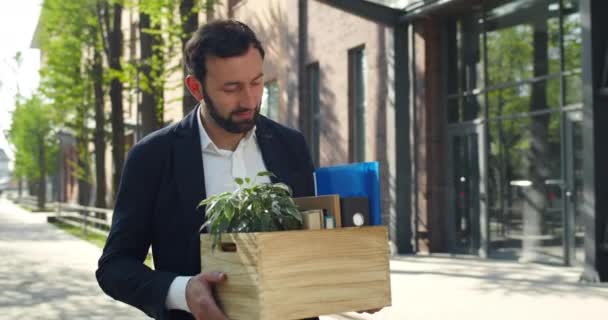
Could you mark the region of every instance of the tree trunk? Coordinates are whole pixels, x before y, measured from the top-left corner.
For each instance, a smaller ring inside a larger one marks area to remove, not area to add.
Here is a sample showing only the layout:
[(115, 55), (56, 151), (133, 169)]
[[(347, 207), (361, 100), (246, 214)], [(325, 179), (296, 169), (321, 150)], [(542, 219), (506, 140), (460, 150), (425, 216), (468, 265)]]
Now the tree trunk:
[[(139, 107), (142, 117), (142, 136), (145, 136), (161, 127), (159, 102), (161, 100), (157, 98), (164, 88), (157, 88), (157, 81), (154, 77), (163, 76), (159, 73), (153, 76), (152, 67), (152, 63), (154, 51), (160, 44), (160, 36), (155, 34), (151, 34), (145, 31), (151, 28), (150, 19), (150, 15), (140, 12), (140, 42), (142, 66), (141, 67), (142, 77), (147, 80), (148, 86), (142, 92), (142, 100)], [(158, 31), (159, 27), (156, 25), (152, 28)]]
[[(78, 204), (85, 206), (90, 206), (91, 189), (91, 185), (89, 181), (90, 173), (90, 167), (88, 159), (89, 153), (81, 151), (78, 160), (78, 165), (83, 175), (78, 177)], [(86, 148), (86, 142), (84, 141), (80, 143), (85, 145)]]
[(86, 126), (87, 119), (86, 118), (87, 110), (87, 105), (85, 104), (80, 106), (78, 111), (80, 114), (78, 115), (80, 119), (78, 124), (77, 133), (78, 133), (77, 140), (77, 165), (79, 174), (77, 174), (78, 192), (78, 204), (86, 206), (90, 204), (91, 185), (89, 181), (90, 179), (90, 170), (88, 144), (89, 143), (88, 130)]
[(46, 202), (46, 156), (45, 151), (44, 137), (40, 134), (38, 134), (38, 155), (39, 155), (38, 159), (38, 163), (40, 170), (40, 176), (38, 180), (37, 195), (37, 205), (39, 210), (44, 210)]
[(97, 47), (94, 51), (93, 80), (95, 103), (95, 131), (94, 135), (95, 155), (96, 179), (96, 195), (95, 206), (101, 208), (106, 208), (106, 190), (105, 153), (105, 125), (104, 102), (102, 64), (101, 56)]
[[(195, 4), (195, 0), (182, 0), (180, 4), (180, 12), (182, 24), (182, 53), (187, 42), (198, 27), (198, 16), (196, 12), (194, 12)], [(195, 106), (198, 102), (189, 92), (184, 83), (183, 86), (183, 94), (182, 107), (184, 116), (194, 109)], [(182, 62), (183, 68), (183, 77), (185, 78), (189, 74), (184, 62)]]
[[(123, 103), (123, 84), (116, 76), (111, 80), (110, 89), (110, 96), (112, 108), (111, 113), (112, 137), (112, 152), (114, 165), (113, 182), (113, 193), (116, 194), (121, 178), (125, 155), (125, 141), (124, 126)], [(113, 71), (122, 72), (121, 62), (123, 38), (121, 27), (122, 6), (118, 3), (113, 4), (113, 20), (112, 29), (109, 33), (109, 37), (108, 41), (110, 54), (109, 59), (110, 67)]]

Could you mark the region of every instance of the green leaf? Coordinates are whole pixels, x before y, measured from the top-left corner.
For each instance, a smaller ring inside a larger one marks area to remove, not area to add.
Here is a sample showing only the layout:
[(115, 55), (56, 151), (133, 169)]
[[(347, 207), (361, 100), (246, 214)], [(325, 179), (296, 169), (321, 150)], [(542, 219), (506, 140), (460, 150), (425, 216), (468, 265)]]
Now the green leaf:
[[(200, 202), (198, 206), (205, 205), (206, 209), (205, 213), (207, 221), (204, 225), (213, 237), (214, 249), (222, 234), (228, 232), (264, 232), (282, 230), (302, 229), (302, 217), (291, 197), (291, 189), (286, 185), (282, 183), (273, 184), (269, 183), (255, 184), (248, 178), (236, 178), (235, 181), (239, 186), (236, 190), (211, 196)], [(256, 176), (268, 176), (273, 174), (269, 172), (261, 172)]]
[(256, 176), (260, 177), (265, 176), (272, 177), (276, 177), (272, 172), (268, 171), (261, 171), (263, 172), (259, 172)]

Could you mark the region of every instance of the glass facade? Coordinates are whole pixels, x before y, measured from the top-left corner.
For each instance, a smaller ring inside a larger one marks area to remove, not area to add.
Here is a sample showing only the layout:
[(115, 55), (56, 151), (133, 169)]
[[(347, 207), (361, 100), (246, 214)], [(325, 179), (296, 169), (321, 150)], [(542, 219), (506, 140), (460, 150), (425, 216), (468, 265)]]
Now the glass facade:
[(279, 119), (279, 89), (277, 80), (271, 80), (273, 81), (266, 82), (264, 86), (263, 94), (260, 109), (260, 113), (267, 117), (276, 121), (280, 120)]
[[(456, 241), (470, 253), (479, 250), (484, 239), (479, 240), (479, 231), (464, 232), (463, 226), (487, 230), (488, 253), (493, 256), (560, 264), (564, 263), (573, 264), (582, 256), (575, 248), (580, 247), (584, 232), (579, 221), (579, 210), (582, 182), (582, 145), (580, 116), (582, 104), (581, 53), (581, 28), (577, 0), (518, 0), (487, 2), (483, 8), (448, 20), (446, 28), (447, 66), (448, 77), (446, 101), (450, 158), (449, 178), (449, 206), (448, 233), (459, 239), (463, 233), (467, 239)], [(469, 156), (479, 157), (475, 160), (463, 158), (462, 152), (472, 146), (477, 148), (476, 152), (468, 151)], [(467, 222), (462, 224), (463, 200), (467, 200)], [(484, 214), (488, 225), (474, 225)], [(473, 131), (479, 133), (480, 137), (471, 135)]]

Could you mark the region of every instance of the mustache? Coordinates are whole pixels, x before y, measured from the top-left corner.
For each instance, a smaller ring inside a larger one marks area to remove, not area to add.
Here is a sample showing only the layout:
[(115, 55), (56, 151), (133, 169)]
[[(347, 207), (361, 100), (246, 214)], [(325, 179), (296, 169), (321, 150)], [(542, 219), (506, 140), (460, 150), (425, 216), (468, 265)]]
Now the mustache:
[(254, 112), (254, 113), (259, 111), (261, 107), (261, 104), (260, 104), (253, 109), (240, 106), (236, 108), (236, 109), (231, 112), (231, 116), (232, 115), (245, 112), (250, 112), (250, 111)]

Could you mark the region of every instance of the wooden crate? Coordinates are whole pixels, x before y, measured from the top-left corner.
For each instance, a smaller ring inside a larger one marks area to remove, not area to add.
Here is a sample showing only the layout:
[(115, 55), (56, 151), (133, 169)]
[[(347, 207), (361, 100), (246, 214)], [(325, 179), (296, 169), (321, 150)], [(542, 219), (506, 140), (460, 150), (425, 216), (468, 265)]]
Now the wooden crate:
[(388, 240), (386, 227), (363, 227), (359, 228), (342, 228), (330, 230), (316, 230), (231, 234), (222, 235), (222, 243), (234, 243), (236, 252), (225, 251), (218, 246), (211, 252), (211, 236), (201, 234), (201, 259), (202, 271), (224, 271), (229, 279), (217, 287), (217, 296), (222, 307), (230, 320), (282, 320), (301, 319), (320, 315), (374, 309), (390, 305), (391, 301)]

